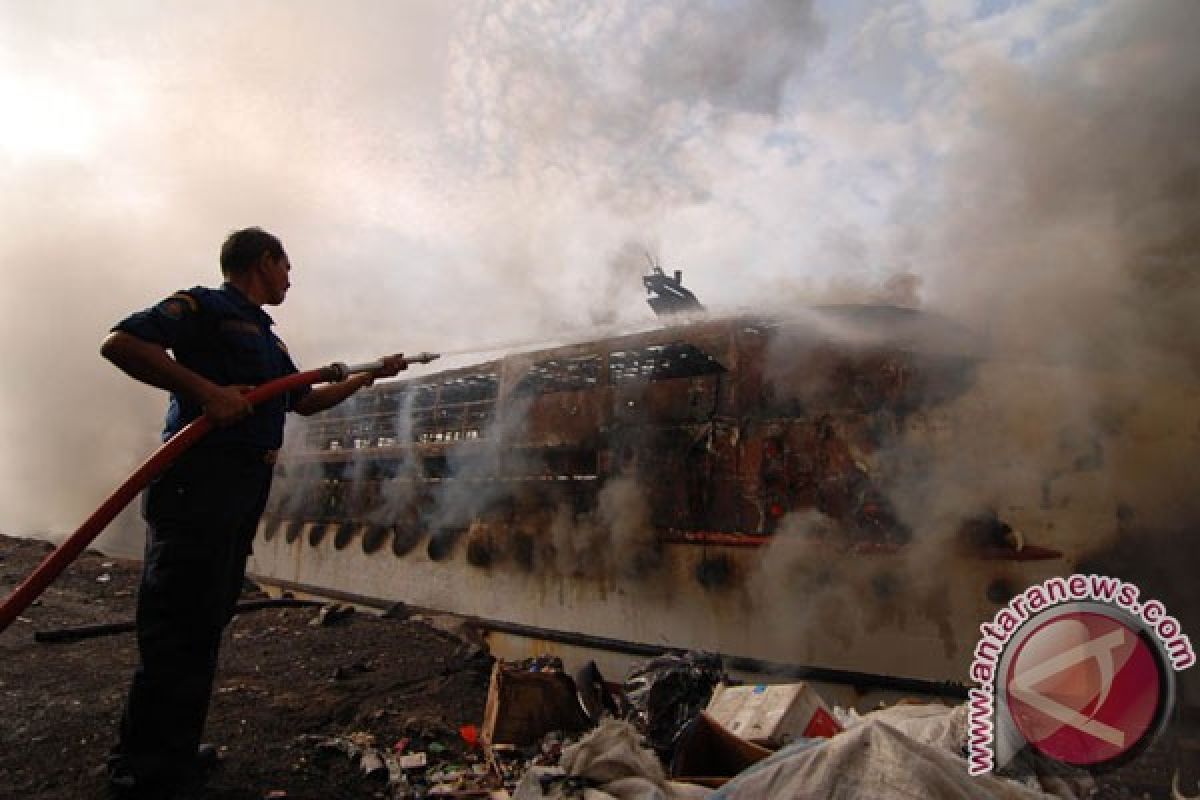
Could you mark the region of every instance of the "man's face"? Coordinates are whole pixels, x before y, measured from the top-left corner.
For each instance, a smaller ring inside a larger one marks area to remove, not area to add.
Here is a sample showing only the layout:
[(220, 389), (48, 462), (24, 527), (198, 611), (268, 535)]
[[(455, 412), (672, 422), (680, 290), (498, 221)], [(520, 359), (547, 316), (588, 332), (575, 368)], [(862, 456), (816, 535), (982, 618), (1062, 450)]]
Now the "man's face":
[(290, 286), (290, 263), (286, 254), (278, 258), (273, 257), (268, 254), (262, 259), (262, 278), (266, 296), (265, 305), (279, 305), (284, 301), (287, 291)]

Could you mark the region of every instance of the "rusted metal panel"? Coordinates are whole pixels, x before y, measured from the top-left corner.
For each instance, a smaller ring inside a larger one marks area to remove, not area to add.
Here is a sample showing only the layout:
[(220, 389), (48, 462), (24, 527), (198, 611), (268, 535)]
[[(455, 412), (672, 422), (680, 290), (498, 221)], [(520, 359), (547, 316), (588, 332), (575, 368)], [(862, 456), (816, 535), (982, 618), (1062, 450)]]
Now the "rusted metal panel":
[[(785, 323), (751, 318), (714, 321), (517, 355), (482, 365), (376, 386), (351, 408), (312, 420), (301, 437), (290, 436), (256, 558), (260, 571), (376, 596), (415, 597), (432, 607), (512, 608), (512, 620), (633, 641), (711, 647), (732, 653), (848, 669), (944, 679), (964, 675), (970, 635), (1014, 589), (1070, 568), (1081, 553), (1103, 551), (1125, 528), (1142, 530), (1152, 509), (1116, 496), (1139, 474), (1108, 475), (1105, 461), (1125, 447), (1134, 466), (1145, 460), (1135, 440), (1180, 442), (1180, 451), (1197, 455), (1194, 390), (1170, 394), (1170, 414), (1147, 410), (1138, 418), (1122, 406), (1097, 410), (1107, 434), (1096, 437), (1070, 420), (1043, 419), (1045, 407), (1071, 408), (1070, 375), (1057, 368), (982, 360), (956, 330), (930, 341), (914, 315), (868, 309)], [(760, 612), (805, 608), (791, 642), (759, 641)], [(939, 516), (936, 536), (908, 531), (915, 501), (957, 494)], [(977, 492), (965, 463), (985, 462), (995, 486)], [(906, 660), (881, 666), (878, 653), (902, 650)], [(1011, 397), (1010, 386), (1034, 386), (1033, 399)], [(867, 321), (847, 336), (845, 323)]]
[[(812, 508), (864, 535), (904, 538), (883, 492), (866, 461), (902, 416), (928, 404), (935, 383), (947, 397), (938, 364), (917, 365), (917, 356), (894, 348), (838, 348), (806, 328), (780, 326), (755, 318), (699, 324), (526, 354), (407, 382), (395, 382), (366, 393), (349, 409), (315, 421), (306, 432), (302, 451), (288, 455), (292, 466), (318, 461), (324, 464), (319, 496), (280, 513), (300, 512), (317, 519), (364, 518), (388, 507), (386, 479), (404, 475), (421, 484), (469, 478), (493, 482), (606, 480), (627, 474), (645, 488), (651, 524), (663, 530), (706, 530), (755, 535), (769, 533), (788, 512)], [(532, 490), (515, 486), (493, 491), (557, 502), (566, 494), (574, 507), (589, 509), (596, 486)], [(949, 365), (961, 371), (960, 358)]]
[(523, 440), (527, 444), (551, 447), (569, 444), (597, 445), (601, 429), (607, 425), (610, 415), (611, 387), (598, 387), (590, 390), (559, 391), (538, 396), (531, 399)]

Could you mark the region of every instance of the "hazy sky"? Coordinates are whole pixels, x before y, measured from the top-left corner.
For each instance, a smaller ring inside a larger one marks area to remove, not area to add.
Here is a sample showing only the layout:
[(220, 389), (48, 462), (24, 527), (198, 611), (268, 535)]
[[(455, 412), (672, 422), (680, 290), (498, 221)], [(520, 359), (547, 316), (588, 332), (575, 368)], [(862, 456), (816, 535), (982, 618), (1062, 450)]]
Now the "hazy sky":
[(1027, 347), (1118, 341), (1194, 368), (1200, 169), (1200, 21), (1193, 2), (943, 0), (699, 2), (216, 2), (0, 0), (0, 346), (6, 373), (0, 386), (0, 531), (25, 534), (69, 531), (154, 447), (165, 398), (130, 382), (98, 358), (97, 347), (112, 322), (185, 286), (218, 283), (217, 249), (229, 229), (259, 224), (281, 235), (294, 263), (293, 291), (273, 316), (301, 367), (401, 350), (449, 351), (650, 321), (640, 284), (646, 253), (677, 269), (710, 309), (777, 308), (819, 299), (901, 299), (948, 311)]

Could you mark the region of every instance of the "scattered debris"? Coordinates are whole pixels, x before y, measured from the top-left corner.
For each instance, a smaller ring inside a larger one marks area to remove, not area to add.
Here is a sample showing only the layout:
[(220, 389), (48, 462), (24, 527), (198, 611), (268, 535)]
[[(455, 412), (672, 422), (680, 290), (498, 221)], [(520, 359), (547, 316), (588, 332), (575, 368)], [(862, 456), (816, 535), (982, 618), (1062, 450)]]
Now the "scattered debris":
[(481, 732), (482, 739), (490, 744), (530, 745), (552, 732), (575, 734), (587, 729), (590, 723), (579, 703), (574, 681), (562, 671), (561, 660), (532, 660), (513, 664), (498, 662), (494, 665)]
[(479, 744), (479, 730), (477, 726), (472, 724), (460, 726), (459, 731), (460, 736), (465, 744), (471, 749), (475, 749)]
[(360, 756), (360, 766), (364, 774), (370, 778), (385, 776), (389, 776), (389, 769), (380, 753), (372, 747), (364, 750)]
[(626, 716), (623, 690), (620, 686), (607, 683), (594, 661), (588, 661), (575, 675), (577, 694), (581, 706), (593, 723), (598, 723), (604, 714), (617, 718), (622, 718)]
[(352, 616), (356, 611), (354, 606), (343, 604), (328, 604), (322, 605), (317, 615), (310, 622), (311, 626), (316, 627), (332, 625)]
[(1180, 771), (1177, 767), (1172, 776), (1171, 785), (1171, 794), (1172, 800), (1195, 800), (1200, 797), (1200, 791), (1194, 795), (1184, 795), (1180, 785)]
[(396, 602), (387, 608), (382, 615), (384, 618), (402, 620), (408, 619), (412, 616), (412, 612), (406, 604), (402, 602)]
[(715, 788), (723, 785), (744, 770), (771, 755), (772, 751), (766, 747), (750, 742), (732, 733), (707, 712), (702, 712), (690, 722), (678, 739), (670, 766), (670, 774), (678, 780)]
[(1050, 797), (1039, 790), (994, 775), (973, 777), (968, 774), (965, 761), (960, 754), (919, 741), (879, 719), (868, 716), (862, 723), (830, 739), (800, 739), (731, 780), (714, 797), (724, 800), (762, 800), (766, 798), (793, 798), (797, 800), (816, 800), (831, 797), (919, 797), (934, 800), (969, 797), (996, 800), (1043, 800)]
[(428, 762), (426, 753), (422, 752), (401, 755), (398, 760), (399, 766), (403, 769), (413, 769), (424, 768)]
[[(375, 735), (381, 754), (404, 736), (412, 739), (411, 751), (424, 750), (428, 741), (403, 728), (408, 719), (419, 719), (453, 749), (444, 760), (458, 759), (461, 724), (480, 724), (491, 670), (490, 655), (464, 660), (468, 645), (416, 621), (386, 620), (364, 613), (331, 627), (309, 627), (319, 603), (300, 608), (282, 606), (236, 617), (228, 632), (232, 646), (223, 647), (205, 739), (229, 747), (221, 769), (209, 775), (204, 793), (187, 794), (180, 800), (197, 800), (201, 797), (255, 799), (274, 791), (285, 798), (389, 797), (386, 779), (364, 775), (359, 764), (338, 751), (318, 756), (315, 747), (293, 741), (300, 732), (330, 737), (362, 730)], [(100, 797), (104, 791), (103, 764), (115, 737), (128, 676), (137, 658), (134, 635), (82, 639), (66, 646), (35, 643), (32, 633), (120, 621), (133, 615), (134, 603), (130, 594), (140, 578), (140, 563), (86, 554), (25, 615), (32, 624), (15, 624), (0, 639), (0, 717), (8, 721), (0, 729), (0, 796), (36, 800)], [(0, 537), (1, 573), (24, 576), (46, 556), (43, 543)], [(369, 663), (374, 669), (342, 683), (328, 680), (337, 667)], [(114, 578), (105, 586), (94, 581), (102, 571)], [(260, 593), (242, 597), (243, 602), (265, 599)], [(100, 569), (100, 561), (114, 561), (113, 569)]]
[[(968, 778), (962, 755), (965, 707), (903, 703), (869, 713), (826, 707), (810, 684), (724, 685), (720, 659), (702, 654), (666, 655), (637, 666), (623, 686), (606, 682), (593, 665), (572, 682), (555, 658), (542, 657), (495, 668), (486, 650), (414, 620), (382, 619), (365, 614), (342, 617), (336, 630), (310, 623), (313, 612), (285, 607), (314, 603), (294, 600), (269, 614), (240, 617), (231, 628), (238, 645), (225, 650), (207, 735), (222, 743), (222, 768), (209, 779), (213, 797), (371, 797), (387, 800), (426, 798), (523, 798), (578, 796), (593, 798), (793, 798), (840, 796), (916, 797), (1083, 798), (1096, 786), (1087, 774), (1025, 759), (986, 779)], [(103, 779), (99, 767), (112, 740), (96, 730), (111, 730), (120, 710), (121, 693), (111, 678), (135, 660), (133, 636), (50, 649), (11, 635), (0, 642), (0, 711), (15, 724), (0, 732), (0, 776), (9, 794), (33, 800), (96, 796)], [(85, 569), (29, 612), (41, 636), (118, 624), (94, 622), (129, 610), (112, 598), (137, 584), (137, 564), (114, 562), (110, 587), (96, 588), (96, 565), (83, 556)], [(1175, 795), (1195, 787), (1194, 757), (1172, 760), (1157, 783), (1138, 783), (1136, 791), (1104, 775), (1094, 798), (1128, 800), (1154, 788), (1166, 794), (1174, 768), (1182, 764)], [(539, 714), (564, 714), (570, 725), (541, 721), (522, 743), (501, 741), (507, 726), (531, 725), (529, 707), (503, 688), (533, 685)], [(4, 558), (21, 568), (42, 558), (41, 546), (0, 539)], [(828, 738), (812, 738), (820, 710), (844, 730)], [(267, 608), (281, 601), (255, 600), (238, 609)], [(655, 743), (656, 734), (669, 743), (667, 752)]]
[[(33, 638), (40, 643), (62, 643), (73, 642), (101, 636), (133, 632), (137, 626), (132, 619), (118, 622), (101, 623), (36, 631)], [(244, 601), (236, 605), (234, 611), (235, 615), (275, 608), (317, 606), (322, 604), (318, 601), (299, 600), (287, 598), (281, 599), (264, 599)], [(117, 591), (113, 596), (129, 596), (130, 591)]]
[(675, 740), (691, 720), (708, 705), (714, 688), (726, 678), (720, 657), (710, 653), (695, 652), (682, 655), (669, 654), (656, 657), (635, 667), (627, 678), (625, 684), (626, 697), (633, 710), (633, 721), (665, 760), (669, 760)]
[(576, 744), (564, 749), (560, 765), (556, 767), (536, 767), (527, 771), (513, 795), (513, 800), (557, 800), (581, 796), (598, 800), (621, 798), (625, 800), (667, 800), (674, 798), (707, 796), (709, 791), (668, 783), (661, 764), (653, 751), (642, 747), (640, 733), (627, 721), (607, 720)]
[(808, 684), (801, 682), (790, 684), (760, 684), (740, 686), (718, 685), (707, 710), (714, 720), (733, 734), (757, 744), (777, 749), (799, 738), (831, 737), (841, 731), (841, 727), (817, 692)]
[(131, 632), (137, 627), (133, 621), (122, 621), (124, 622), (105, 623), (44, 631), (35, 631), (34, 640), (40, 643), (61, 643), (79, 641), (84, 639), (107, 635)]

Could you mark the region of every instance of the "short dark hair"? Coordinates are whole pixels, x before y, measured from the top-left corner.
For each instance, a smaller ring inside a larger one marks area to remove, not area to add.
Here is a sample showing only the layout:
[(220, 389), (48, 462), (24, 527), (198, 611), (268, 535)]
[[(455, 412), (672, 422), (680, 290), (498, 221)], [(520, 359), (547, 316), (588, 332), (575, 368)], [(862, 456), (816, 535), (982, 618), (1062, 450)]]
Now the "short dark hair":
[(250, 269), (264, 254), (268, 254), (273, 258), (278, 259), (286, 256), (279, 238), (258, 227), (252, 227), (231, 232), (223, 244), (220, 253), (220, 262), (222, 273), (227, 277), (244, 273)]

